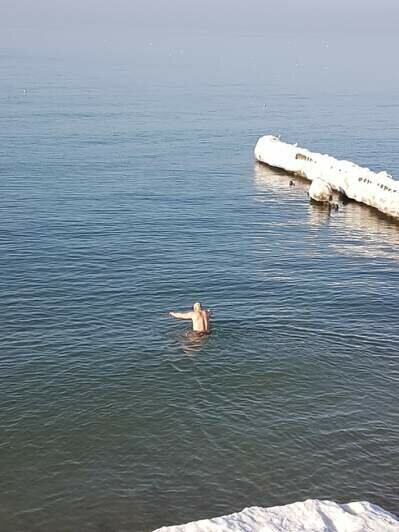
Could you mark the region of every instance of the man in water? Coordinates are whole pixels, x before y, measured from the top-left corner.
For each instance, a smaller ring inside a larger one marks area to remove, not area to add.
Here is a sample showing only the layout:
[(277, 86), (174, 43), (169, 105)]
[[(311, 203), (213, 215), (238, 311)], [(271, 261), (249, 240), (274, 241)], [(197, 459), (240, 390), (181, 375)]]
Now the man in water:
[(210, 334), (210, 311), (202, 309), (201, 303), (196, 302), (193, 306), (193, 311), (183, 312), (170, 312), (170, 316), (179, 319), (191, 319), (193, 326), (193, 332), (199, 336), (202, 336)]

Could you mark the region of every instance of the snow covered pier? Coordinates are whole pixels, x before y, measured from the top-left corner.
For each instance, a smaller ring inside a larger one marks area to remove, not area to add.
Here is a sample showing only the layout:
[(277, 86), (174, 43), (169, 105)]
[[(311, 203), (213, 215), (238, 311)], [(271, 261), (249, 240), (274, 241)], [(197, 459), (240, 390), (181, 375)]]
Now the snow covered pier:
[(155, 532), (399, 532), (399, 521), (396, 517), (377, 506), (366, 502), (354, 502), (346, 504), (339, 504), (330, 501), (308, 500), (287, 505), (268, 508), (255, 507), (247, 508), (241, 512), (211, 519), (207, 519), (176, 526), (166, 526), (156, 530)]
[(255, 147), (255, 156), (257, 160), (270, 166), (279, 168), (318, 183), (323, 182), (333, 189), (349, 198), (368, 205), (392, 217), (399, 218), (399, 182), (385, 171), (376, 173), (367, 168), (363, 168), (349, 161), (338, 160), (328, 155), (313, 153), (303, 148), (282, 142), (278, 138), (268, 135), (260, 138)]

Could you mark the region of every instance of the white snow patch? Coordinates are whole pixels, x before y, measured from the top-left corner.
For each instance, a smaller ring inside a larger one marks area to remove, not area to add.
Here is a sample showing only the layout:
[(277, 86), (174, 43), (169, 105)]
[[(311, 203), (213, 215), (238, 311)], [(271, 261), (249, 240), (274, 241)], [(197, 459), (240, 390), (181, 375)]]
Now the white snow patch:
[(318, 178), (329, 184), (335, 190), (344, 194), (349, 198), (373, 207), (388, 215), (399, 218), (399, 182), (386, 172), (374, 172), (349, 161), (338, 160), (331, 156), (311, 152), (306, 149), (280, 141), (277, 137), (268, 135), (260, 138), (255, 147), (255, 156), (258, 161), (303, 176), (311, 181)]
[(331, 199), (332, 195), (332, 187), (325, 181), (316, 177), (312, 182), (309, 189), (309, 196), (313, 199), (320, 202), (327, 202)]
[(354, 502), (346, 504), (340, 504), (330, 501), (309, 500), (302, 502), (298, 502), (284, 506), (279, 506), (267, 508), (255, 507), (247, 508), (240, 512), (220, 517), (192, 522), (184, 525), (163, 527), (153, 532), (399, 532), (399, 521), (396, 517), (377, 506), (366, 502)]

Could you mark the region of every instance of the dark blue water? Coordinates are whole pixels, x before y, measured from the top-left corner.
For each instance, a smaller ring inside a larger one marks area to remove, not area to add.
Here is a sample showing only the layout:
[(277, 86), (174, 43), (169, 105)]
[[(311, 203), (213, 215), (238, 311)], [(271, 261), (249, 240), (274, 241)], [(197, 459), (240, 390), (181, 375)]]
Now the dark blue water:
[[(342, 501), (367, 500), (399, 514), (398, 462), (399, 436), (398, 383), (399, 225), (364, 206), (349, 203), (334, 214), (308, 204), (305, 181), (289, 187), (290, 177), (254, 163), (253, 149), (258, 137), (266, 133), (280, 134), (286, 140), (399, 176), (399, 100), (397, 71), (390, 68), (394, 47), (389, 39), (378, 42), (295, 38), (198, 40), (189, 37), (142, 43), (136, 49), (103, 55), (6, 51), (0, 57), (0, 214), (0, 430), (0, 522), (6, 531), (150, 531), (157, 527), (228, 513), (250, 505), (268, 506), (312, 498)], [(214, 311), (213, 336), (196, 342), (185, 338), (188, 324), (168, 318), (169, 310), (186, 310), (198, 299)]]

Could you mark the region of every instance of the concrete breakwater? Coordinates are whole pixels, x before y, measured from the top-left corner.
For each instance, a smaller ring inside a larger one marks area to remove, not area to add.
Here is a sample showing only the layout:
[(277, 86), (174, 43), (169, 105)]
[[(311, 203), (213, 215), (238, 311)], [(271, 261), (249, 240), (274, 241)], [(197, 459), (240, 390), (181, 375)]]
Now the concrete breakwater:
[(376, 172), (349, 161), (336, 159), (330, 155), (315, 153), (303, 148), (283, 142), (277, 137), (268, 135), (260, 137), (255, 147), (255, 156), (258, 161), (308, 179), (312, 181), (317, 179), (325, 182), (334, 190), (349, 198), (368, 205), (392, 217), (399, 218), (399, 182), (386, 172)]

